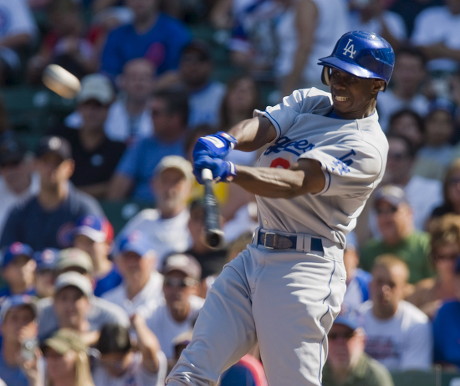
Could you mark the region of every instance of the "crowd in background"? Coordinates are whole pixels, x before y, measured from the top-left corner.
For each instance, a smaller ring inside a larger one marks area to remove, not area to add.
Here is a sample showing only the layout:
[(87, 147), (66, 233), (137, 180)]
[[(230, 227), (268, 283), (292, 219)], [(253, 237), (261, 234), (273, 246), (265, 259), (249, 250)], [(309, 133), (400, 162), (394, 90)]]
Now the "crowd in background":
[[(322, 87), (317, 59), (332, 52), (332, 45), (345, 31), (361, 29), (379, 33), (393, 45), (397, 56), (393, 76), (385, 92), (379, 94), (377, 107), (381, 125), (390, 143), (385, 177), (367, 204), (345, 246), (347, 288), (342, 313), (329, 333), (329, 356), (324, 375), (324, 385), (392, 385), (392, 373), (410, 370), (430, 371), (436, 366), (456, 373), (460, 364), (460, 194), (460, 0), (0, 0), (0, 95), (0, 191), (0, 382), (9, 385), (160, 385), (190, 339), (195, 319), (220, 269), (250, 242), (257, 225), (255, 198), (234, 184), (215, 184), (225, 242), (214, 249), (205, 244), (203, 190), (193, 177), (191, 152), (197, 137), (225, 130), (301, 87)], [(80, 78), (81, 86), (64, 117), (42, 123), (38, 137), (31, 142), (27, 130), (16, 128), (7, 93), (19, 87), (45, 90), (42, 80), (44, 68), (54, 62)], [(222, 376), (221, 384), (267, 384), (256, 347)], [(120, 226), (114, 227), (107, 203), (135, 203)], [(236, 164), (253, 165), (258, 153), (233, 151), (228, 158)], [(376, 368), (372, 382), (358, 369), (365, 363)]]

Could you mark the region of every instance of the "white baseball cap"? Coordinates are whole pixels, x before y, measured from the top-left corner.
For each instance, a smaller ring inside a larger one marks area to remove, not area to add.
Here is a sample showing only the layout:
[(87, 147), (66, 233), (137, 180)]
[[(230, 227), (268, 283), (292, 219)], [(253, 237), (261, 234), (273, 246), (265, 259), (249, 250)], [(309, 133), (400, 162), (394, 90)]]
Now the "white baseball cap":
[(113, 87), (109, 78), (102, 74), (96, 73), (85, 76), (82, 80), (81, 83), (81, 89), (79, 93), (76, 98), (78, 103), (81, 103), (90, 100), (96, 100), (102, 104), (106, 105), (112, 102), (114, 98), (114, 92)]

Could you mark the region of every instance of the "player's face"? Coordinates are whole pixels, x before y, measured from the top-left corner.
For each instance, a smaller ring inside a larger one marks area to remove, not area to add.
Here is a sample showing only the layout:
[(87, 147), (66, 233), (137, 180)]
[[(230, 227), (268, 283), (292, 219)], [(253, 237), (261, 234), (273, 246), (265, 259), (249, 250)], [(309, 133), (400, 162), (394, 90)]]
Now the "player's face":
[(376, 95), (383, 85), (383, 81), (372, 79), (368, 79), (360, 78), (340, 70), (335, 69), (331, 69), (330, 76), (330, 85), (334, 109), (337, 115), (345, 119), (358, 119), (366, 117), (374, 113), (376, 104)]

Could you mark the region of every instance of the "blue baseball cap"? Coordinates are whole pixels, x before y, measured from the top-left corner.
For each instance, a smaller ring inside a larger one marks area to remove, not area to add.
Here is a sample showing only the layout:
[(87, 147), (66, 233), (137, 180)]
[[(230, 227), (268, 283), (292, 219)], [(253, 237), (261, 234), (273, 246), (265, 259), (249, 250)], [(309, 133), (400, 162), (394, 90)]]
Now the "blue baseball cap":
[(54, 248), (47, 248), (42, 251), (39, 251), (34, 254), (34, 257), (37, 263), (37, 271), (52, 270), (56, 269), (59, 255), (59, 250)]
[(334, 324), (340, 324), (345, 326), (353, 330), (359, 329), (360, 325), (360, 324), (359, 320), (360, 316), (358, 312), (353, 310), (346, 310), (342, 308), (341, 312), (340, 313), (337, 317), (334, 322)]
[(142, 257), (149, 252), (153, 250), (151, 246), (143, 233), (139, 231), (135, 231), (123, 236), (120, 240), (117, 249), (119, 253), (128, 252), (132, 252), (136, 253)]
[(12, 262), (16, 257), (21, 256), (26, 256), (33, 260), (34, 255), (34, 251), (29, 245), (19, 242), (15, 242), (7, 247), (3, 252), (2, 257), (1, 264), (1, 268), (4, 268)]
[(31, 308), (35, 316), (37, 315), (37, 309), (36, 305), (35, 298), (29, 295), (25, 294), (16, 294), (18, 295), (13, 295), (6, 298), (6, 299), (2, 305), (0, 313), (0, 322), (2, 322), (6, 316), (9, 311), (14, 308), (23, 306), (27, 306)]
[(82, 217), (78, 219), (74, 231), (74, 236), (81, 235), (87, 236), (87, 237), (96, 242), (112, 242), (114, 233), (113, 228), (109, 221), (105, 218), (100, 216), (92, 215), (88, 215)]

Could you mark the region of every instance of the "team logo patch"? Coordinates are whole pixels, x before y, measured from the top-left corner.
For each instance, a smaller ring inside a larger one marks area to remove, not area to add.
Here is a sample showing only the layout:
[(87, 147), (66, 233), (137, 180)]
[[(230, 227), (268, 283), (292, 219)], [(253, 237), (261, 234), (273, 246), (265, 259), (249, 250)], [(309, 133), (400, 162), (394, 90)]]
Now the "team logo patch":
[(354, 59), (355, 55), (356, 55), (357, 51), (355, 48), (353, 41), (353, 39), (348, 39), (348, 41), (343, 51), (343, 55), (345, 56), (349, 56), (352, 59)]

